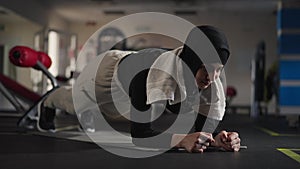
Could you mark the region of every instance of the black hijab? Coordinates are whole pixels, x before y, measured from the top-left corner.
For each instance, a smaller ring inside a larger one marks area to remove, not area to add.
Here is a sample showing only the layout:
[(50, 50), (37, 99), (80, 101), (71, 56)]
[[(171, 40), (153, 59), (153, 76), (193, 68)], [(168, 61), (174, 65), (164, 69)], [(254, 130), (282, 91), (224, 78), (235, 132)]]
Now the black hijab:
[(200, 30), (199, 29), (205, 34), (212, 44), (216, 50), (219, 56), (221, 63), (221, 64), (225, 65), (230, 55), (228, 43), (224, 33), (218, 29), (212, 26), (205, 25), (203, 26), (198, 26), (192, 29), (187, 38), (181, 53), (179, 57), (184, 61), (192, 72), (194, 76), (195, 76), (198, 70), (203, 63), (200, 58), (189, 46), (193, 45), (194, 46), (200, 44), (201, 44), (197, 38), (197, 35), (199, 38), (199, 34), (196, 32)]

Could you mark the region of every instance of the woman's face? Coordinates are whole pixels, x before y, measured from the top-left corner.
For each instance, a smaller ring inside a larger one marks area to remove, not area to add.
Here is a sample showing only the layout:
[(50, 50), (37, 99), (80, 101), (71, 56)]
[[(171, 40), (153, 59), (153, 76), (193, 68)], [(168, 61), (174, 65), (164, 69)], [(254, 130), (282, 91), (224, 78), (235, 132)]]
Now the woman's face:
[(224, 65), (223, 65), (219, 63), (212, 63), (210, 64), (205, 64), (201, 65), (201, 66), (198, 70), (195, 78), (197, 86), (201, 89), (205, 89), (213, 82), (219, 77), (223, 69)]

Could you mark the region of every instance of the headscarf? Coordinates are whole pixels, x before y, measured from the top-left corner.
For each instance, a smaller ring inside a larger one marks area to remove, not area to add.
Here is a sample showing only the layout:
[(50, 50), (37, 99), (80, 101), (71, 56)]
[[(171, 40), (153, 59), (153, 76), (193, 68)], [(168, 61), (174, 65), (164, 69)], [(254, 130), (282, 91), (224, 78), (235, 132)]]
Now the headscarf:
[(230, 54), (229, 50), (229, 46), (226, 38), (224, 33), (220, 30), (212, 26), (206, 25), (202, 26), (198, 26), (192, 29), (190, 33), (188, 35), (183, 48), (182, 52), (179, 57), (183, 60), (188, 67), (189, 67), (193, 74), (195, 76), (198, 70), (203, 63), (199, 56), (192, 50), (189, 46), (201, 45), (199, 37), (199, 29), (205, 34), (212, 44), (217, 52), (219, 56), (221, 63), (221, 64), (225, 65), (228, 59)]

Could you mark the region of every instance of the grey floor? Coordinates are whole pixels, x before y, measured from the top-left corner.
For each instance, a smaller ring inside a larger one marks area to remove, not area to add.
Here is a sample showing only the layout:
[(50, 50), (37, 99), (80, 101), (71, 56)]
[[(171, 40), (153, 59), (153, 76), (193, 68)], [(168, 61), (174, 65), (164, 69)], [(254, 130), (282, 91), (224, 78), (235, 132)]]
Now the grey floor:
[[(224, 152), (213, 149), (201, 154), (195, 153), (189, 153), (182, 151), (169, 151), (157, 156), (147, 158), (137, 159), (121, 157), (110, 153), (100, 147), (94, 143), (68, 139), (68, 136), (57, 138), (59, 137), (41, 135), (34, 131), (21, 131), (16, 127), (17, 117), (0, 117), (0, 169), (33, 169), (37, 168), (50, 169), (73, 169), (78, 168), (91, 169), (95, 168), (100, 169), (130, 169), (141, 168), (145, 169), (156, 168), (168, 169), (191, 168), (201, 168), (217, 169), (221, 168), (236, 169), (295, 169), (300, 168), (300, 128), (289, 128), (283, 117), (269, 116), (262, 116), (257, 119), (251, 119), (246, 115), (236, 115), (230, 114), (225, 116), (224, 121), (219, 128), (224, 129), (238, 131), (242, 139), (242, 144), (247, 145), (248, 149), (244, 149), (239, 152)], [(293, 158), (289, 156), (278, 150), (278, 148), (292, 152)], [(125, 123), (120, 125), (126, 127)]]

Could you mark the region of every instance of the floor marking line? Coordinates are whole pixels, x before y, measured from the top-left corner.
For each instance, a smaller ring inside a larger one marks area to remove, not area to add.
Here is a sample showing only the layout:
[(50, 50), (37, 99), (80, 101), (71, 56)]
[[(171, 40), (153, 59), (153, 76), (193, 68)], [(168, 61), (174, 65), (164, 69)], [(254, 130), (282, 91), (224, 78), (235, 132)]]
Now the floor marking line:
[(289, 157), (293, 159), (299, 163), (300, 163), (300, 155), (292, 151), (293, 150), (300, 150), (300, 149), (291, 149), (281, 148), (277, 148), (277, 150), (283, 153)]
[(300, 135), (298, 134), (284, 134), (278, 133), (266, 128), (262, 127), (256, 126), (256, 128), (272, 136), (287, 136), (300, 137)]
[(280, 134), (268, 129), (262, 127), (258, 127), (258, 125), (256, 128), (272, 136), (279, 136)]

